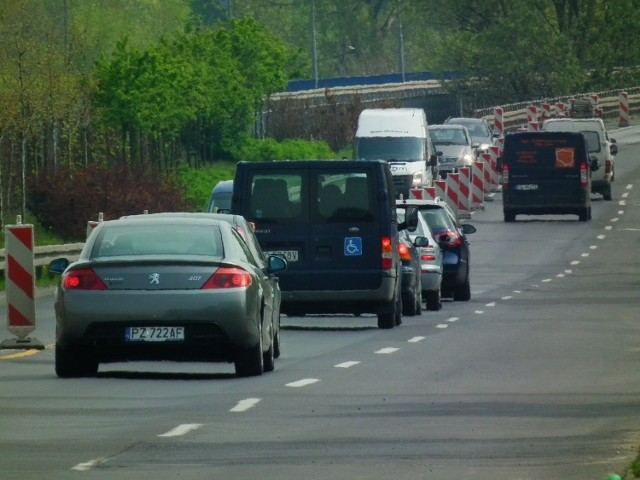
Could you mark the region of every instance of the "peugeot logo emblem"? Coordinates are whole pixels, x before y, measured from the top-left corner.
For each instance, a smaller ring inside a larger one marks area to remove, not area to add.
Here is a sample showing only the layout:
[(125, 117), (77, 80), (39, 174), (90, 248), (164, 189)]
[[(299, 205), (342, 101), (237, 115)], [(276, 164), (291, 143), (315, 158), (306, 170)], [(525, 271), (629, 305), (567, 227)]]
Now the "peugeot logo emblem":
[(159, 273), (153, 273), (149, 275), (150, 284), (154, 284), (159, 285), (160, 276)]

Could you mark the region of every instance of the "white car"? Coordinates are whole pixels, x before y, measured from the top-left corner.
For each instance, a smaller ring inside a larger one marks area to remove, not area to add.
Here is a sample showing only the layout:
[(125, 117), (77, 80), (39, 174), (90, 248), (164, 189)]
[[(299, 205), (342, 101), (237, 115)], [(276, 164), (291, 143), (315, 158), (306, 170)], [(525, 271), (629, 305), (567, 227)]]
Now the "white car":
[(438, 157), (438, 171), (440, 177), (445, 178), (450, 173), (458, 172), (461, 167), (471, 167), (476, 158), (475, 150), (480, 145), (472, 143), (472, 139), (467, 127), (460, 125), (433, 125), (428, 128), (430, 136)]
[(614, 160), (614, 155), (618, 153), (615, 139), (609, 137), (603, 122), (601, 118), (560, 118), (546, 120), (542, 126), (542, 131), (560, 131), (579, 132), (583, 134), (588, 144), (588, 152), (592, 161), (591, 165), (592, 181), (591, 192), (601, 194), (605, 200), (612, 200), (611, 185), (615, 177)]

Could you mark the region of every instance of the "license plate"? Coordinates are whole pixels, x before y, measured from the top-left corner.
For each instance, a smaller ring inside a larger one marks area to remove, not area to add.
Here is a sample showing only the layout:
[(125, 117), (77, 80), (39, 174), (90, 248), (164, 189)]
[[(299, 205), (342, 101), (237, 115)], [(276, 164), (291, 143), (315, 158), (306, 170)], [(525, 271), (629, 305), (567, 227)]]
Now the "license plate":
[(294, 250), (282, 250), (280, 251), (270, 251), (264, 252), (268, 255), (278, 255), (283, 257), (289, 262), (297, 262), (298, 260), (298, 251)]
[(520, 185), (516, 185), (515, 188), (516, 190), (527, 191), (536, 190), (538, 189), (538, 185), (536, 184), (518, 184)]
[(185, 340), (185, 334), (184, 327), (179, 327), (157, 326), (155, 327), (130, 327), (126, 328), (125, 335), (126, 341), (131, 342), (177, 342)]

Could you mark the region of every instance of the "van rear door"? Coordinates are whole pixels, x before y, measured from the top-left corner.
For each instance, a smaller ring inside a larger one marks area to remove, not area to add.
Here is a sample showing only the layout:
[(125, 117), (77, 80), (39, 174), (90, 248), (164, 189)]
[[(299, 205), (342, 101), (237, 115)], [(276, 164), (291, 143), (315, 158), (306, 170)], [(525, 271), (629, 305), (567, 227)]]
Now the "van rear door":
[(382, 239), (379, 200), (376, 196), (379, 170), (358, 162), (330, 162), (330, 165), (312, 166), (309, 173), (311, 191), (309, 237), (309, 264), (312, 276), (310, 290), (372, 290), (380, 287), (382, 279)]
[(578, 205), (584, 201), (585, 189), (581, 181), (581, 165), (585, 164), (586, 158), (584, 137), (579, 134), (550, 134), (544, 133), (514, 134), (506, 138), (504, 164), (506, 168), (506, 177), (503, 186), (505, 201), (505, 206), (545, 206)]

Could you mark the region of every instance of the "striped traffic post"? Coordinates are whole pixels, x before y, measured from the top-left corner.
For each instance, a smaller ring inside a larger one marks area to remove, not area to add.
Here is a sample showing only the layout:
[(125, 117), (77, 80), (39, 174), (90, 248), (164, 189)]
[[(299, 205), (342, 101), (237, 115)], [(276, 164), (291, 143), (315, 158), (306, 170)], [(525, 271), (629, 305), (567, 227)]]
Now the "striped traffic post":
[(504, 133), (504, 109), (501, 107), (494, 107), (494, 122), (493, 126), (494, 132), (502, 136)]
[(437, 187), (434, 186), (430, 187), (425, 187), (424, 190), (424, 199), (433, 200), (435, 200), (437, 195), (436, 194), (436, 188)]
[(6, 262), (5, 266), (6, 284), (7, 323), (8, 331), (17, 338), (7, 339), (0, 343), (0, 349), (44, 349), (44, 345), (38, 340), (27, 336), (35, 330), (36, 323), (35, 312), (35, 277), (33, 249), (34, 245), (33, 236), (33, 225), (22, 224), (20, 215), (18, 220), (16, 225), (6, 225), (5, 230), (5, 242)]
[(462, 218), (470, 218), (471, 214), (471, 167), (461, 167), (459, 170), (459, 190), (460, 194), (459, 199), (459, 216)]
[(619, 93), (619, 127), (628, 127), (630, 119), (629, 102), (628, 93), (623, 91)]
[(409, 199), (423, 199), (423, 189), (421, 188), (411, 188), (409, 192)]
[(463, 218), (464, 212), (460, 212), (460, 186), (459, 173), (448, 173), (446, 180), (447, 186), (447, 194), (446, 201), (454, 212), (457, 218)]
[(502, 154), (501, 148), (498, 146), (491, 146), (489, 150), (490, 150), (490, 154), (489, 163), (491, 184), (490, 187), (491, 191), (495, 192), (500, 189), (500, 174), (498, 171), (498, 160)]
[(484, 201), (484, 163), (481, 161), (475, 161), (472, 166), (471, 171), (471, 210), (485, 210)]

